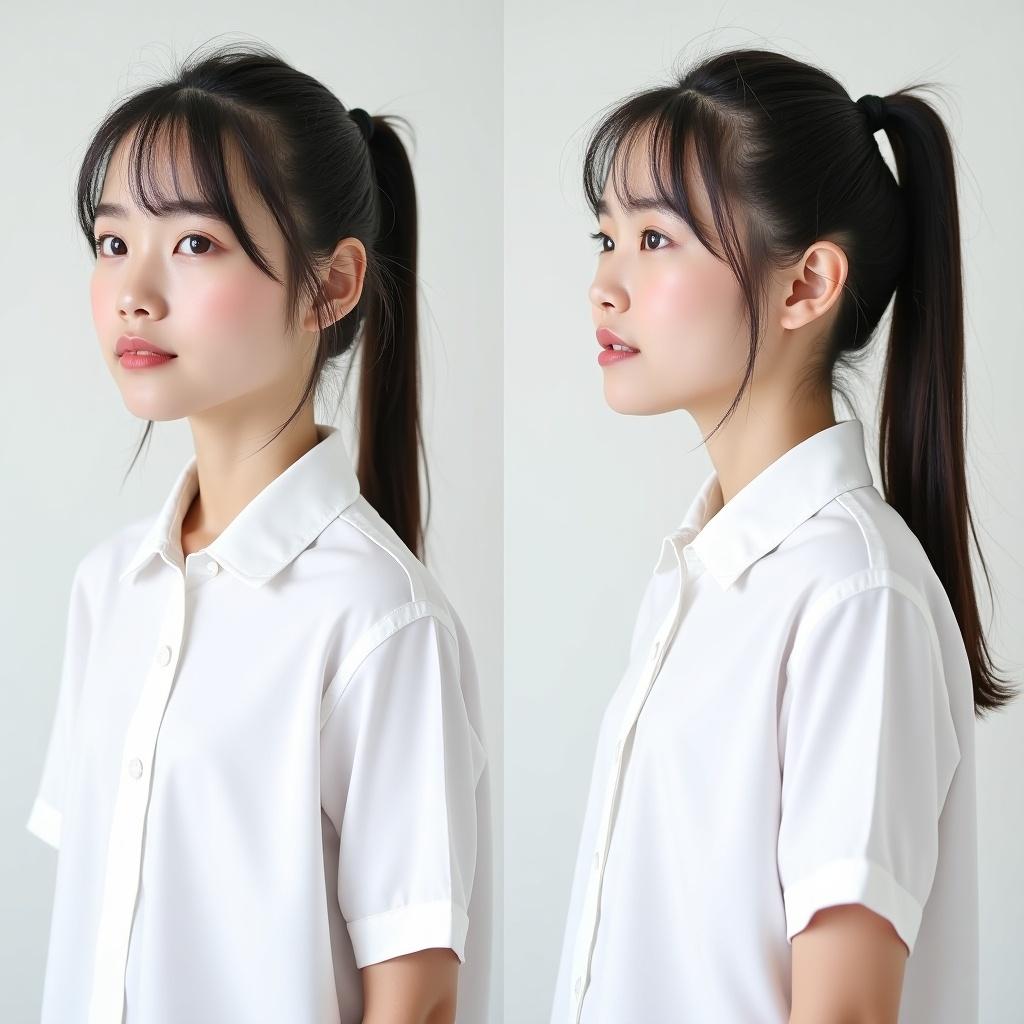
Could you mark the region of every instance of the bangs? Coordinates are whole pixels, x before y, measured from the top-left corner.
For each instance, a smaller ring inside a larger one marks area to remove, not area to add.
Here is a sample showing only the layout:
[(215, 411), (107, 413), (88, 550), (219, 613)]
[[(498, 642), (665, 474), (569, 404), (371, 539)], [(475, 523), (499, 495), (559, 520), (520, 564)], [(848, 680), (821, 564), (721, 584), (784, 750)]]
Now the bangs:
[[(100, 129), (79, 174), (77, 205), (79, 224), (90, 240), (93, 236), (98, 204), (115, 149), (125, 137), (131, 136), (125, 163), (126, 185), (136, 206), (155, 217), (186, 213), (217, 218), (229, 226), (250, 258), (272, 279), (283, 284), (247, 229), (239, 213), (232, 189), (228, 166), (229, 157), (238, 182), (245, 183), (261, 196), (287, 237), (295, 227), (286, 204), (279, 199), (284, 190), (276, 179), (272, 161), (264, 157), (270, 143), (257, 121), (197, 91), (181, 90), (167, 94), (133, 117), (130, 108), (122, 108), (118, 116)], [(181, 160), (185, 160), (195, 184), (187, 195), (182, 188)], [(231, 135), (238, 143), (230, 155), (223, 139)], [(167, 191), (159, 181), (170, 169), (171, 191)]]
[[(657, 89), (632, 96), (607, 113), (589, 139), (583, 162), (583, 190), (589, 207), (595, 218), (606, 209), (602, 197), (607, 185), (625, 212), (629, 213), (659, 205), (686, 223), (705, 248), (724, 262), (731, 247), (738, 256), (737, 231), (724, 197), (728, 186), (723, 168), (728, 166), (724, 129), (709, 103), (697, 92), (672, 89)], [(694, 173), (698, 173), (707, 193), (714, 220), (714, 230), (697, 217), (688, 189)], [(727, 240), (726, 253), (717, 251), (714, 235)]]

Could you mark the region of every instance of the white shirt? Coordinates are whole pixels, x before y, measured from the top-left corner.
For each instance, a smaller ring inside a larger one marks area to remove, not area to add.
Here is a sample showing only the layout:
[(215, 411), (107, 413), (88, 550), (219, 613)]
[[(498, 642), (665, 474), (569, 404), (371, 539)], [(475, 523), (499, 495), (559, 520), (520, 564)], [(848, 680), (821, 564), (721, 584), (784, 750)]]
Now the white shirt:
[(794, 446), (724, 504), (715, 471), (708, 476), (681, 525), (665, 539), (635, 623), (628, 667), (603, 716), (576, 867), (551, 1018), (552, 1024), (675, 1024), (680, 1021), (787, 1024), (791, 1003), (791, 942), (818, 909), (844, 903), (861, 903), (887, 919), (908, 948), (899, 1021), (903, 1024), (972, 1024), (977, 1021), (978, 952), (974, 712), (969, 660), (947, 597), (915, 535), (873, 486), (860, 421), (841, 421)]
[(464, 627), (432, 576), (360, 494), (357, 478), (337, 427), (317, 424), (321, 441), (266, 486), (210, 545), (182, 559), (181, 522), (197, 489), (194, 455), (181, 472), (158, 515), (131, 524), (87, 552), (74, 573), (56, 715), (28, 828), (59, 852), (43, 997), (42, 1024), (357, 1024), (363, 1017), (360, 967), (428, 947), (451, 947), (459, 956), (458, 1022), (480, 1024), (487, 1016), (492, 894), (489, 778), (475, 665)]

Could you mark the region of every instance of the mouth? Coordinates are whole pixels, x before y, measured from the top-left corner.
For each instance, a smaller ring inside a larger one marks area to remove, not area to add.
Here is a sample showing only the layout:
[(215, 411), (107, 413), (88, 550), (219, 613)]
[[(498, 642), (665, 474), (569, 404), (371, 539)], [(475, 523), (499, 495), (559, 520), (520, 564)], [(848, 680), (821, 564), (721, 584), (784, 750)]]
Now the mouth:
[(126, 334), (121, 336), (116, 343), (115, 350), (116, 356), (120, 357), (126, 354), (137, 356), (156, 356), (164, 358), (176, 358), (176, 354), (170, 352), (141, 337)]
[(596, 333), (597, 340), (601, 347), (606, 350), (626, 352), (627, 353), (636, 353), (640, 350), (631, 346), (626, 343), (617, 335), (609, 329), (601, 327)]

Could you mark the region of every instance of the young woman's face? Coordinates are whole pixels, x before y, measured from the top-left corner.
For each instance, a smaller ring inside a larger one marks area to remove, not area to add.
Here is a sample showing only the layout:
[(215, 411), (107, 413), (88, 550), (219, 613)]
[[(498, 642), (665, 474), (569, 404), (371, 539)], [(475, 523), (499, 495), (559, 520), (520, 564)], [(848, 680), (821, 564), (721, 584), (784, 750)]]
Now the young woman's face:
[[(610, 179), (602, 197), (607, 208), (599, 217), (597, 267), (590, 290), (593, 323), (597, 329), (607, 328), (638, 353), (602, 362), (605, 400), (620, 413), (651, 414), (685, 408), (701, 421), (717, 422), (733, 399), (741, 381), (748, 353), (747, 319), (741, 291), (729, 265), (704, 248), (689, 226), (672, 212), (653, 208), (627, 213), (620, 206)], [(623, 167), (632, 192), (654, 197), (645, 146), (636, 144)], [(700, 223), (721, 252), (706, 192), (688, 163), (688, 195)], [(596, 347), (595, 358), (606, 350)]]
[[(156, 219), (134, 204), (126, 180), (127, 138), (114, 150), (99, 202), (117, 207), (113, 211), (99, 210), (94, 231), (100, 242), (91, 282), (92, 313), (102, 353), (129, 410), (139, 418), (166, 421), (219, 410), (230, 413), (233, 422), (245, 422), (247, 409), (284, 420), (297, 402), (314, 354), (315, 336), (291, 331), (285, 321), (285, 288), (262, 272), (241, 247), (229, 225), (212, 216), (186, 212)], [(284, 277), (285, 241), (268, 210), (229, 163), (233, 193), (242, 218), (262, 254), (279, 277)], [(140, 369), (128, 367), (115, 351), (118, 340), (124, 334), (136, 336), (176, 355), (170, 361)], [(174, 195), (168, 162), (154, 159), (161, 191)], [(199, 196), (189, 167), (179, 166), (182, 193), (190, 198)]]

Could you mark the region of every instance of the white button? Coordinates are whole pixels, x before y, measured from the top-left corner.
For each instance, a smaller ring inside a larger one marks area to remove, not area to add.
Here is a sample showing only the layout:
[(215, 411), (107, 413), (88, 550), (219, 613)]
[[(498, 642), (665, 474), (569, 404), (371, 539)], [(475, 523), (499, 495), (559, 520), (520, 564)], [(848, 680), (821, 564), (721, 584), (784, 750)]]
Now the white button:
[(212, 561), (207, 565), (207, 570), (210, 575), (216, 575), (219, 570), (219, 566), (217, 562)]
[(156, 658), (157, 662), (161, 665), (167, 665), (171, 656), (171, 651), (170, 647), (166, 645), (162, 645), (158, 650)]
[(593, 859), (593, 867), (595, 871), (599, 868), (600, 864), (600, 851), (595, 851)]
[(137, 779), (141, 777), (143, 770), (143, 766), (141, 760), (137, 758), (133, 758), (130, 762), (128, 767), (129, 773), (133, 779)]
[(661, 641), (659, 640), (654, 643), (651, 653), (651, 662), (657, 659), (661, 646)]
[(576, 997), (580, 995), (582, 988), (583, 980), (582, 976), (577, 977), (575, 984), (575, 991)]

